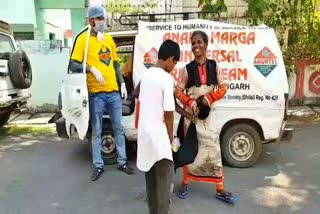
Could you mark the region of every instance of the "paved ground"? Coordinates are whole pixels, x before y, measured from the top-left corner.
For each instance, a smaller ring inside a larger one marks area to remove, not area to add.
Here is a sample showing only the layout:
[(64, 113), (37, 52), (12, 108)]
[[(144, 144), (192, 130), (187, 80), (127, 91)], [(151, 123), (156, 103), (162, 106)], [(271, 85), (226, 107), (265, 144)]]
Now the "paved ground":
[[(87, 145), (76, 140), (62, 140), (53, 135), (36, 137), (26, 136), (0, 138), (0, 214), (60, 214), (64, 213), (77, 214), (97, 213), (118, 214), (147, 214), (147, 206), (144, 200), (144, 175), (139, 172), (133, 176), (125, 175), (118, 171), (115, 166), (106, 166), (106, 172), (101, 179), (96, 182), (91, 182), (89, 178), (92, 168), (89, 156), (87, 152)], [(296, 128), (292, 144), (271, 144), (264, 146), (263, 156), (254, 168), (244, 169), (237, 169), (225, 167), (226, 187), (238, 195), (239, 199), (237, 205), (231, 206), (218, 201), (214, 197), (214, 186), (201, 183), (190, 183), (191, 195), (187, 200), (182, 201), (174, 198), (173, 214), (186, 214), (239, 213), (251, 214), (278, 213), (319, 213), (320, 205), (320, 169), (319, 165), (320, 159), (320, 122), (302, 124), (295, 122)], [(181, 174), (180, 170), (176, 176), (176, 184), (180, 184)]]

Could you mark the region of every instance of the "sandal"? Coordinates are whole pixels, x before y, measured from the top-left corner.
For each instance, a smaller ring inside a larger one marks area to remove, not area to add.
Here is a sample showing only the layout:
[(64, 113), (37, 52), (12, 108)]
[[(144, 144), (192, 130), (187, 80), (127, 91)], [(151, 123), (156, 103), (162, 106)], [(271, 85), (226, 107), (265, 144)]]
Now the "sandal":
[(183, 185), (181, 190), (178, 192), (177, 197), (180, 199), (186, 199), (188, 194), (188, 185)]
[(238, 198), (235, 196), (233, 196), (231, 192), (224, 192), (220, 193), (216, 193), (216, 198), (223, 201), (227, 203), (231, 203), (232, 204), (236, 202)]

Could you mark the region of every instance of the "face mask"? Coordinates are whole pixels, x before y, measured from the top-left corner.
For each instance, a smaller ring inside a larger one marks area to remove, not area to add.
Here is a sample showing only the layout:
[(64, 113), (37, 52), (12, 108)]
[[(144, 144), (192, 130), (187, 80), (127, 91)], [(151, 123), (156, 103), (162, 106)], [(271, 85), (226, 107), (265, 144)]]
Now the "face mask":
[(95, 27), (94, 29), (97, 33), (97, 38), (99, 42), (103, 42), (104, 41), (104, 37), (105, 23), (104, 21), (95, 21)]
[(95, 28), (94, 28), (97, 33), (103, 33), (105, 29), (105, 22), (103, 21), (95, 21)]

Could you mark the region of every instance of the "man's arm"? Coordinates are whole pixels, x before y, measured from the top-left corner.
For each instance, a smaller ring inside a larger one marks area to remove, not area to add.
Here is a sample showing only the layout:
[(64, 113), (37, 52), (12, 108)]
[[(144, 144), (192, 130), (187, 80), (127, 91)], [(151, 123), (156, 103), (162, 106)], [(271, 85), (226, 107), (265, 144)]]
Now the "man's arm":
[[(80, 35), (75, 41), (71, 56), (71, 58), (69, 64), (69, 70), (70, 70), (75, 73), (82, 73), (83, 71), (83, 64), (85, 48), (85, 42), (83, 35)], [(91, 68), (88, 64), (86, 67), (86, 72), (89, 73)]]
[(186, 111), (177, 103), (176, 98), (175, 99), (175, 111), (177, 112), (182, 116), (190, 120), (194, 119), (193, 118), (191, 114)]
[[(71, 59), (69, 65), (69, 70), (70, 70), (75, 73), (82, 73), (83, 71), (83, 66), (82, 62), (80, 62), (76, 60)], [(87, 63), (86, 68), (86, 73), (89, 73), (91, 68)]]
[(168, 135), (169, 137), (170, 143), (172, 143), (174, 138), (173, 133), (174, 116), (174, 112), (172, 111), (164, 111), (164, 119), (167, 130)]
[(120, 84), (125, 82), (124, 81), (120, 66), (121, 65), (117, 62), (119, 61), (113, 61), (113, 64), (116, 74), (117, 81), (118, 85), (122, 85)]
[(112, 37), (110, 35), (111, 48), (111, 52), (113, 61), (113, 65), (116, 73), (117, 82), (120, 87), (121, 83), (124, 83), (124, 81), (120, 66), (119, 62), (118, 61), (119, 59), (117, 53), (117, 48), (115, 43)]
[(174, 81), (172, 77), (170, 75), (170, 79), (163, 81), (163, 106), (164, 116), (164, 120), (170, 142), (171, 144), (173, 140), (173, 135), (174, 115), (175, 106), (174, 95)]

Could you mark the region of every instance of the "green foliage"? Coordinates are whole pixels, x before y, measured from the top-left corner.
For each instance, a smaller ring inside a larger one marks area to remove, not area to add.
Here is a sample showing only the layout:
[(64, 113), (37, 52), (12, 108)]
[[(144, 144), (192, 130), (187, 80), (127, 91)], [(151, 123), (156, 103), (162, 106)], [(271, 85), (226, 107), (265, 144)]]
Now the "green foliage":
[(148, 9), (153, 8), (157, 5), (156, 4), (154, 0), (146, 0), (144, 4), (140, 5), (133, 5), (131, 4), (131, 0), (110, 0), (106, 6), (106, 11), (109, 13), (129, 14), (145, 13)]
[(212, 4), (211, 1), (212, 0), (199, 0), (199, 2), (198, 7), (202, 7), (201, 12), (210, 12), (207, 14), (203, 14), (202, 13), (201, 18), (209, 19), (213, 19), (211, 18), (216, 17), (216, 14), (219, 14), (223, 12), (227, 12), (227, 7), (224, 1), (225, 0), (217, 0), (216, 3)]
[(0, 130), (0, 135), (2, 136), (15, 135), (15, 136), (24, 134), (37, 135), (41, 135), (52, 134), (56, 131), (50, 127), (44, 126), (37, 126), (35, 125), (31, 126), (19, 125), (9, 126), (10, 125), (3, 127)]
[(264, 20), (264, 16), (265, 12), (269, 10), (271, 8), (271, 4), (272, 4), (270, 0), (243, 0), (248, 4), (248, 8), (246, 12), (246, 16), (250, 22), (254, 25), (256, 25)]
[(126, 53), (120, 53), (122, 54), (118, 54), (119, 59), (119, 63), (121, 67), (128, 61), (129, 57), (130, 54)]
[[(279, 0), (272, 2), (268, 0), (246, 0), (248, 3), (247, 19), (254, 25), (263, 23), (275, 29), (277, 33), (280, 44), (282, 48), (283, 54), (287, 64), (295, 64), (302, 59), (315, 59), (320, 57), (320, 17), (319, 12), (316, 11), (316, 3), (320, 4), (320, 0)], [(261, 7), (259, 13), (250, 11), (258, 6)], [(257, 1), (261, 2), (258, 5), (252, 6), (252, 3)]]
[[(284, 58), (287, 65), (296, 65), (299, 60), (304, 59), (319, 59), (320, 55), (320, 12), (315, 9), (320, 10), (320, 0), (243, 0), (248, 4), (248, 8), (245, 14), (247, 21), (252, 25), (266, 24), (266, 25), (275, 29), (280, 44), (282, 49)], [(224, 1), (225, 0), (218, 0), (213, 5), (211, 0), (199, 0), (199, 7), (202, 7), (201, 11), (219, 12), (219, 13), (228, 11)], [(287, 66), (292, 70), (296, 70), (296, 66)], [(208, 18), (207, 14), (202, 18)]]
[(320, 24), (319, 13), (315, 9), (316, 4), (320, 0), (279, 0), (276, 2), (270, 3), (267, 11), (266, 11), (259, 17), (259, 21), (273, 28), (277, 31), (280, 44), (282, 48), (285, 59), (288, 63), (294, 63), (299, 60), (304, 59), (315, 59), (320, 57)]

